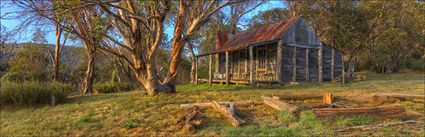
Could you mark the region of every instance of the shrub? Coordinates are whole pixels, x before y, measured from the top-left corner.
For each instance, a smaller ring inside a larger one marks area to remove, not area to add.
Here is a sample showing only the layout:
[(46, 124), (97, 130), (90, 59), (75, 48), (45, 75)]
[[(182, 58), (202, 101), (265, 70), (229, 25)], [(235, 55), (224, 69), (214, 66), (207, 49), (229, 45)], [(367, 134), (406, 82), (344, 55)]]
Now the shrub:
[(113, 93), (117, 92), (130, 91), (136, 88), (136, 85), (131, 83), (124, 82), (120, 83), (114, 82), (108, 82), (104, 83), (96, 83), (93, 87), (94, 91), (98, 93)]
[(55, 97), (55, 102), (63, 102), (69, 93), (73, 90), (72, 86), (68, 84), (58, 83), (46, 83), (33, 81), (15, 82), (8, 82), (2, 81), (0, 89), (0, 102), (5, 104), (22, 105), (29, 106), (27, 105), (47, 104), (51, 102), (52, 97)]

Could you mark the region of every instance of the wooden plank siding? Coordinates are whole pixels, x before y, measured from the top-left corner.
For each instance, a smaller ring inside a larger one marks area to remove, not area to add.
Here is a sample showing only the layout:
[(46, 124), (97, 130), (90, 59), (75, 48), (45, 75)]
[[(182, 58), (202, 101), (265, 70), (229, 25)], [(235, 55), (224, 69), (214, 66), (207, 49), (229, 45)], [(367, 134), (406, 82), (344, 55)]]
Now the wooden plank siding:
[(323, 76), (323, 81), (331, 81), (332, 77), (331, 79), (332, 63), (331, 64), (332, 56), (332, 49), (328, 47), (324, 46), (323, 47), (323, 53), (322, 57), (323, 61), (323, 71), (322, 78)]
[(306, 55), (305, 48), (296, 48), (296, 63), (297, 61), (296, 66), (296, 82), (306, 82), (306, 67), (305, 63), (306, 59), (305, 60)]

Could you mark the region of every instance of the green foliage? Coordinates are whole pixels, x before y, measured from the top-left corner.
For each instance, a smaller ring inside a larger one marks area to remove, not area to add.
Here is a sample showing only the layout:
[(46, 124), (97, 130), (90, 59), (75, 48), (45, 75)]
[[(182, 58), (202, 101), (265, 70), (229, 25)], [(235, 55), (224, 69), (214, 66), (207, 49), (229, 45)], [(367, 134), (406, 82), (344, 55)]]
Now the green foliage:
[(124, 126), (125, 128), (130, 129), (138, 127), (140, 125), (140, 121), (136, 119), (131, 119), (127, 121)]
[(63, 102), (66, 98), (69, 93), (73, 90), (72, 86), (68, 84), (58, 83), (46, 83), (33, 81), (15, 82), (2, 81), (0, 89), (0, 98), (1, 96), (0, 102), (4, 104), (20, 105), (27, 106), (42, 104), (47, 104), (51, 102), (52, 97), (55, 97), (56, 102)]
[[(277, 136), (281, 137), (306, 136), (327, 136), (327, 130), (322, 122), (314, 118), (314, 114), (310, 111), (305, 111), (300, 114), (300, 118), (298, 122), (296, 122), (288, 127), (284, 125), (280, 124), (273, 125), (269, 125), (265, 127), (250, 126), (234, 128), (226, 128), (223, 133), (223, 136), (250, 136), (254, 135), (259, 136)], [(278, 115), (280, 119), (284, 120), (295, 121), (296, 118), (292, 116), (287, 112), (279, 112)]]
[(100, 93), (112, 93), (119, 92), (130, 91), (136, 88), (138, 86), (132, 83), (124, 82), (120, 83), (116, 82), (106, 82), (104, 83), (98, 83), (94, 84), (93, 88), (95, 92)]
[(287, 111), (280, 111), (282, 112), (278, 112), (278, 115), (277, 113), (279, 120), (287, 122), (293, 122), (297, 120), (297, 117), (296, 117), (289, 112)]
[(48, 68), (47, 70), (49, 63), (49, 59), (46, 53), (47, 49), (44, 45), (30, 44), (26, 45), (23, 45), (22, 48), (18, 50), (17, 54), (13, 57), (9, 63), (10, 68), (9, 69), (2, 80), (11, 81), (22, 81), (31, 80), (40, 81), (44, 81), (48, 80)]
[(356, 116), (351, 118), (347, 118), (341, 117), (336, 119), (335, 121), (336, 125), (349, 126), (355, 126), (366, 125), (371, 124), (377, 121), (377, 118), (365, 115), (360, 115), (362, 116)]
[(73, 122), (74, 126), (80, 126), (85, 123), (89, 122), (91, 120), (91, 116), (89, 115), (84, 115), (80, 117), (75, 121), (74, 120), (74, 124)]

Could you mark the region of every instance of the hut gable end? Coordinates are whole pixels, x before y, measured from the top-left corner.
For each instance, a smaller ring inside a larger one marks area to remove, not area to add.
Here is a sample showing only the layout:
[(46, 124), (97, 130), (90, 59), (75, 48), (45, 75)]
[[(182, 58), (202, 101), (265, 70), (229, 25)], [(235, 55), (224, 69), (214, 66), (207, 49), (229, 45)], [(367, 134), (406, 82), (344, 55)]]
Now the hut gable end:
[(320, 45), (320, 42), (317, 36), (312, 28), (306, 20), (302, 17), (296, 21), (291, 27), (288, 31), (283, 37), (284, 43), (294, 44), (303, 45)]

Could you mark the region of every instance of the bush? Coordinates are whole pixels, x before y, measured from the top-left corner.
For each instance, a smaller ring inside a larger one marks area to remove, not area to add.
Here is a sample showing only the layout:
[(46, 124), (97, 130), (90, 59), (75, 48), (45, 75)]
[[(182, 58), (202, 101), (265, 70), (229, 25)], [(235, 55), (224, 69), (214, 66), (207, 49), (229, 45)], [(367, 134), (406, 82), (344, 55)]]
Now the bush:
[(66, 98), (68, 94), (73, 90), (72, 86), (68, 84), (58, 83), (45, 83), (33, 81), (15, 82), (8, 82), (2, 81), (0, 89), (0, 102), (5, 104), (20, 105), (25, 105), (25, 106), (41, 104), (49, 104), (54, 96), (56, 102), (63, 102)]
[(136, 88), (136, 85), (135, 85), (131, 83), (124, 82), (120, 83), (114, 82), (107, 82), (105, 83), (96, 83), (93, 87), (94, 91), (98, 93), (112, 93), (119, 92), (130, 91)]

